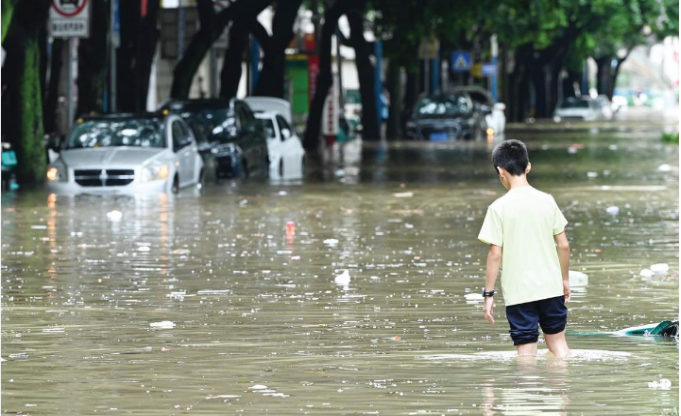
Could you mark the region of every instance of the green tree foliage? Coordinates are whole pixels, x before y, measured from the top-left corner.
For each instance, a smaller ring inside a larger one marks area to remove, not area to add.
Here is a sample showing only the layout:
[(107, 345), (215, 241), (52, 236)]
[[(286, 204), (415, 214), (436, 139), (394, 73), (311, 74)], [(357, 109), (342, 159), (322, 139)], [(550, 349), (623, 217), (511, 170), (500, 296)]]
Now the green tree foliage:
[(50, 0), (24, 1), (17, 3), (12, 21), (2, 45), (7, 50), (7, 60), (3, 69), (3, 79), (8, 88), (3, 94), (3, 110), (2, 115), (3, 135), (16, 149), (18, 160), (18, 181), (23, 184), (41, 183), (44, 179), (46, 168), (46, 157), (43, 133), (41, 77), (41, 64), (40, 43), (45, 41), (44, 34), (50, 4)]
[(1, 30), (2, 42), (4, 43), (5, 38), (10, 26), (14, 12), (15, 6), (18, 0), (2, 0), (1, 5), (1, 20), (2, 32)]

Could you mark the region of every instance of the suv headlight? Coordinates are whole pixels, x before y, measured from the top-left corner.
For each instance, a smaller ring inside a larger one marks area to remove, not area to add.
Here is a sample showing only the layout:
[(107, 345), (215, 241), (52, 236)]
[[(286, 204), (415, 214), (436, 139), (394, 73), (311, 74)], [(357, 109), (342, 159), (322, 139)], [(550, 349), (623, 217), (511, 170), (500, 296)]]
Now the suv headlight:
[(66, 166), (60, 158), (51, 165), (49, 167), (46, 174), (48, 182), (68, 182), (68, 172)]
[(156, 180), (164, 180), (169, 177), (169, 173), (170, 168), (169, 164), (155, 163), (151, 163), (142, 168), (142, 173), (141, 178), (142, 182), (146, 182)]

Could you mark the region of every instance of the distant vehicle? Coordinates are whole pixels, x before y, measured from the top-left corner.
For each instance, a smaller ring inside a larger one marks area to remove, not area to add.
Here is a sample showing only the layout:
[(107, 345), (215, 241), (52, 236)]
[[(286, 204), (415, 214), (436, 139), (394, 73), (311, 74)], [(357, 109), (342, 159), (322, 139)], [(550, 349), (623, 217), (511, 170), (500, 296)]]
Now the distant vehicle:
[(554, 112), (554, 121), (559, 122), (562, 120), (582, 120), (587, 121), (602, 120), (604, 117), (600, 106), (596, 100), (589, 98), (575, 98), (571, 97), (564, 100)]
[(53, 193), (119, 193), (178, 192), (181, 188), (195, 185), (200, 189), (203, 181), (203, 162), (198, 152), (194, 136), (184, 121), (177, 115), (158, 113), (140, 115), (120, 114), (79, 119), (60, 149), (58, 158), (50, 164), (47, 173), (47, 188)]
[(609, 99), (606, 95), (599, 95), (596, 100), (601, 111), (603, 119), (608, 120), (612, 120), (614, 114), (613, 113), (612, 105)]
[(2, 149), (1, 158), (1, 174), (2, 190), (3, 192), (8, 190), (11, 188), (12, 182), (16, 180), (16, 168), (18, 164), (16, 154), (9, 143), (1, 142)]
[(445, 141), (462, 139), (466, 140), (481, 139), (486, 136), (487, 125), (486, 116), (492, 113), (491, 108), (473, 100), (469, 91), (456, 91), (434, 94), (420, 99), (415, 106), (411, 118), (407, 123), (407, 135), (417, 140), (436, 141)]
[(267, 140), (261, 125), (256, 119), (248, 104), (241, 100), (201, 99), (199, 100), (173, 101), (165, 103), (161, 108), (181, 116), (190, 126), (195, 133), (199, 144), (199, 150), (207, 165), (214, 166), (216, 178), (240, 178), (258, 175), (267, 175), (269, 169)]
[(303, 178), (305, 153), (300, 139), (290, 125), (291, 117), (290, 103), (282, 99), (273, 97), (248, 97), (243, 100), (254, 110), (255, 116), (261, 123), (267, 135), (268, 148), (270, 163), (270, 177), (274, 178), (295, 179)]
[(465, 92), (470, 96), (477, 109), (485, 114), (485, 120), (487, 124), (486, 136), (502, 134), (505, 130), (506, 118), (504, 112), (506, 108), (505, 104), (500, 102), (495, 103), (491, 94), (486, 90), (480, 87), (472, 86), (465, 87), (456, 87), (451, 90), (451, 92)]

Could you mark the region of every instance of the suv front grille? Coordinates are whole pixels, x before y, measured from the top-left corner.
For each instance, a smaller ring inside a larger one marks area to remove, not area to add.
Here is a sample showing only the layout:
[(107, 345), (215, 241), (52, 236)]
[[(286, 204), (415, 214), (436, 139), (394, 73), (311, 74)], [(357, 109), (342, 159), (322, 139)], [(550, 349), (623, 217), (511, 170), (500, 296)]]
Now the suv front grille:
[(135, 174), (133, 169), (110, 169), (104, 170), (98, 169), (74, 170), (75, 181), (81, 186), (86, 187), (124, 186), (133, 182)]

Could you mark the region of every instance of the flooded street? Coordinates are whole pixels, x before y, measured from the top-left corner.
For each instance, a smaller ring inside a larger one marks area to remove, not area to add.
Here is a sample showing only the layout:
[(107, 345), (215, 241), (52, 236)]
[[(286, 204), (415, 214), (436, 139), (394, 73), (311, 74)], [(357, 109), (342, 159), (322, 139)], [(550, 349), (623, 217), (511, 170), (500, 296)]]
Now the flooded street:
[[(564, 362), (546, 356), (544, 343), (535, 361), (518, 361), (508, 330), (501, 296), (496, 301), (496, 325), (484, 322), (480, 295), (488, 247), (476, 240), (487, 206), (504, 192), (489, 162), (493, 143), (392, 143), (387, 147), (369, 143), (359, 153), (346, 149), (343, 165), (310, 172), (305, 183), (229, 182), (208, 185), (201, 196), (189, 189), (179, 194), (142, 197), (59, 197), (36, 191), (2, 195), (2, 413), (33, 415), (80, 414), (170, 415), (174, 414), (481, 415), (678, 415), (679, 390), (678, 341), (611, 335), (619, 329), (675, 318), (679, 312), (679, 185), (678, 146), (662, 144), (659, 131), (509, 131), (508, 136), (526, 141), (533, 167), (529, 180), (534, 187), (553, 194), (569, 223), (566, 231), (572, 247), (572, 270), (588, 274), (588, 280), (574, 283), (567, 334), (574, 356)], [(641, 276), (640, 271), (660, 262), (670, 265), (667, 275)]]

